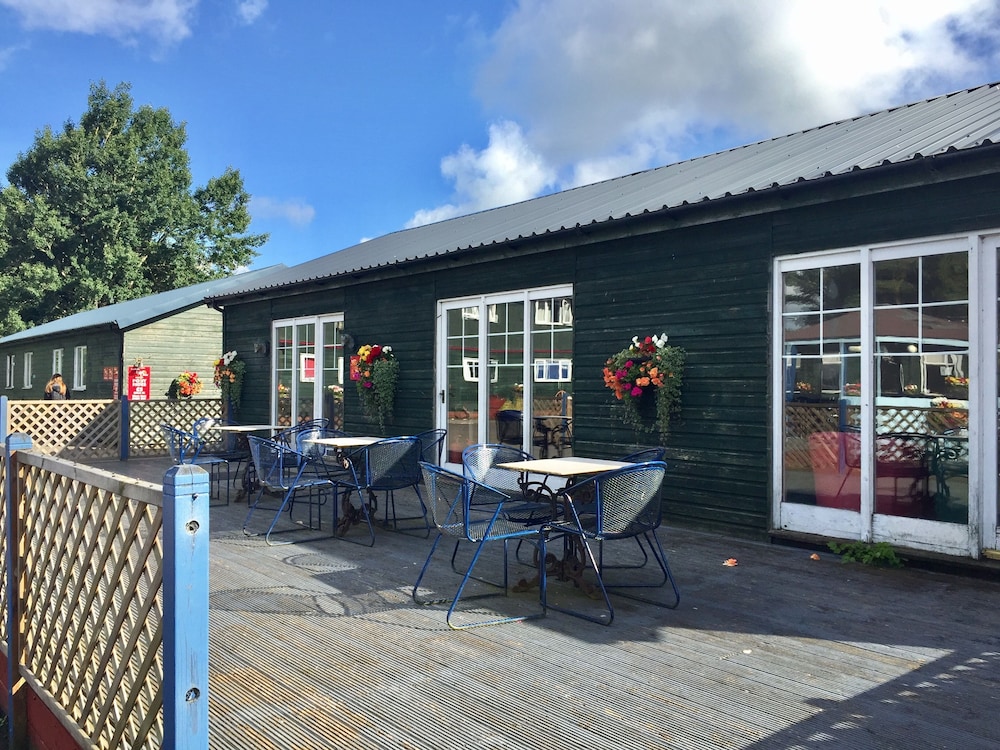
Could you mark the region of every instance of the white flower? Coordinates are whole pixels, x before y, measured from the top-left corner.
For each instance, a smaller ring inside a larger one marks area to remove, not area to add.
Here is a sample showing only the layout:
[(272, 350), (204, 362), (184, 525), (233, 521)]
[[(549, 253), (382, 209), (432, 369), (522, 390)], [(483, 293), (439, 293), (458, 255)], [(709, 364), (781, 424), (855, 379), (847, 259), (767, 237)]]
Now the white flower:
[(652, 342), (656, 348), (662, 348), (667, 345), (668, 337), (666, 333), (663, 333), (658, 336), (652, 336)]
[(383, 346), (381, 350), (385, 353), (391, 353), (392, 351), (392, 347), (390, 346)]
[(236, 358), (237, 352), (234, 350), (224, 354), (222, 360), (224, 365), (227, 366)]

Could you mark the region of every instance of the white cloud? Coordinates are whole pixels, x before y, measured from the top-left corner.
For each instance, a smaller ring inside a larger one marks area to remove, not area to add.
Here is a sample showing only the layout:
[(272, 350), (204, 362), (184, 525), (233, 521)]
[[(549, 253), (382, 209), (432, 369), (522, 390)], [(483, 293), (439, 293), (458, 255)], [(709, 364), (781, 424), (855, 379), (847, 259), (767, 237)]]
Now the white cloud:
[(189, 22), (199, 0), (0, 0), (0, 4), (20, 14), (27, 28), (94, 34), (104, 34), (123, 40), (130, 41), (139, 36), (150, 36), (167, 45), (186, 39), (191, 33)]
[(408, 228), (535, 197), (555, 184), (556, 174), (537, 153), (533, 152), (526, 142), (519, 127), (513, 122), (506, 121), (491, 125), (489, 129), (489, 143), (483, 150), (477, 151), (465, 143), (454, 153), (442, 159), (441, 173), (455, 185), (454, 202), (433, 209), (419, 210), (408, 223)]
[(237, 3), (237, 12), (239, 17), (242, 22), (248, 25), (254, 23), (264, 12), (268, 6), (268, 0), (240, 0)]
[(251, 198), (250, 209), (253, 216), (257, 218), (279, 219), (287, 222), (296, 227), (304, 227), (312, 222), (316, 214), (315, 208), (306, 202), (298, 200), (280, 200), (262, 196), (255, 196)]
[[(477, 93), (491, 116), (508, 121), (518, 134), (520, 150), (545, 169), (546, 178), (534, 190), (569, 187), (636, 171), (763, 138), (771, 137), (1000, 78), (1000, 9), (994, 0), (718, 0), (703, 3), (675, 0), (519, 0), (489, 40), (487, 55), (478, 72)], [(528, 198), (527, 187), (506, 171), (522, 167), (515, 161), (477, 168), (496, 147), (491, 133), (490, 146), (478, 155), (465, 146), (442, 163), (442, 172), (455, 183), (457, 203), (417, 213), (416, 222)]]

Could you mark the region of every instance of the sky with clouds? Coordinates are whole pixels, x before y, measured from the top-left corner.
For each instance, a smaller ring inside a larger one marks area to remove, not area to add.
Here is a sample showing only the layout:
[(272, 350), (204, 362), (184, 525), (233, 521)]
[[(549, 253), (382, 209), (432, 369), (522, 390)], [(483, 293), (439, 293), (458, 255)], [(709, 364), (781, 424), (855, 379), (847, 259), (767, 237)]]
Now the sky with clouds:
[(1000, 79), (1000, 0), (486, 0), (384, 0), (378, 3), (257, 0), (0, 0), (0, 163), (3, 172), (32, 145), (37, 130), (82, 117), (92, 82), (129, 83), (135, 104), (166, 108), (185, 127), (195, 186), (234, 166), (252, 197), (253, 231), (271, 234), (255, 266), (299, 263), (380, 235), (714, 152)]

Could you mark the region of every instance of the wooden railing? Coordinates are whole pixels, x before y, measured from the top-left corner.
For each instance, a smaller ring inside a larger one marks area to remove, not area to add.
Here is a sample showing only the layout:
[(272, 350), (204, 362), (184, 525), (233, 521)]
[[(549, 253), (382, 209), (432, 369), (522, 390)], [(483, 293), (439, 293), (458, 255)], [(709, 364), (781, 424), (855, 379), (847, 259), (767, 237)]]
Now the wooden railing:
[[(208, 478), (200, 467), (182, 466), (169, 469), (162, 488), (32, 451), (10, 450), (11, 443), (31, 446), (27, 436), (9, 436), (0, 470), (3, 480), (3, 566), (4, 655), (9, 665), (6, 733), (13, 746), (45, 745), (29, 735), (29, 726), (39, 731), (57, 721), (64, 733), (62, 747), (68, 740), (83, 748), (207, 748)], [(185, 612), (177, 612), (177, 583), (184, 587)], [(30, 717), (39, 702), (50, 712), (42, 719)], [(26, 701), (27, 690), (39, 701)]]

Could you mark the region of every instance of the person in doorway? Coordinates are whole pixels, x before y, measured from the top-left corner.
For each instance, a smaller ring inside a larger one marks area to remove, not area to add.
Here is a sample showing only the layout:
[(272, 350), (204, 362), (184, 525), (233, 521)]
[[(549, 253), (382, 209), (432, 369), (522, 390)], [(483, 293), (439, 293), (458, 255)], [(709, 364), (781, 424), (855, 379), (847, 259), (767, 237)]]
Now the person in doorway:
[(60, 373), (54, 373), (46, 385), (44, 391), (44, 398), (47, 400), (63, 400), (67, 398), (66, 390), (66, 386)]

